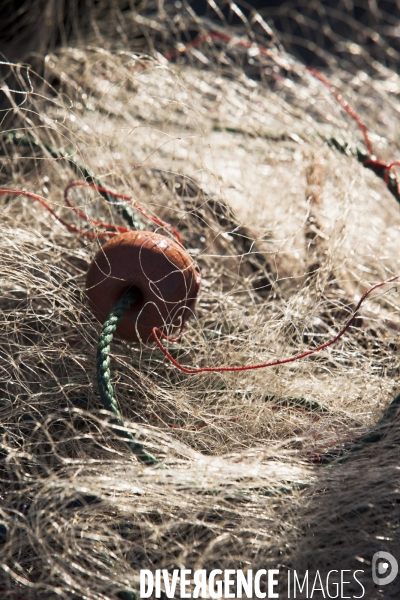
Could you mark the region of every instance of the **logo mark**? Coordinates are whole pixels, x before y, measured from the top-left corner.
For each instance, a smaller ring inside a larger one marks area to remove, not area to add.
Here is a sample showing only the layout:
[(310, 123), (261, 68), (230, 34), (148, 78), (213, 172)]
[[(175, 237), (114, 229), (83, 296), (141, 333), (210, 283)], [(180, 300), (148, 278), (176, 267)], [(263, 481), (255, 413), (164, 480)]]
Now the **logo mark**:
[(398, 573), (398, 562), (391, 553), (380, 551), (373, 555), (372, 564), (372, 576), (374, 583), (380, 586), (390, 584), (396, 577)]

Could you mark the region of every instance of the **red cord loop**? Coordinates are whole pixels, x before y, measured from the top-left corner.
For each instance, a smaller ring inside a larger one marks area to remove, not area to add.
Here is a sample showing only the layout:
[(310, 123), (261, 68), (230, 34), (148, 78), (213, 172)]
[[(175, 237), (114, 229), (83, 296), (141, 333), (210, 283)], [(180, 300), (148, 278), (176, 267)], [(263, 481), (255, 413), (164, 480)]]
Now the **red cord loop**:
[(52, 216), (62, 224), (70, 231), (77, 233), (85, 237), (94, 238), (100, 238), (111, 237), (131, 230), (125, 227), (102, 222), (90, 217), (75, 207), (68, 198), (68, 191), (74, 187), (88, 187), (97, 191), (128, 202), (146, 218), (159, 226), (169, 229), (181, 245), (183, 245), (179, 233), (169, 224), (156, 217), (149, 214), (135, 201), (129, 196), (120, 194), (106, 188), (86, 182), (78, 181), (70, 184), (65, 188), (64, 195), (65, 204), (70, 208), (82, 219), (90, 224), (104, 228), (106, 231), (97, 233), (91, 232), (86, 232), (65, 221), (54, 212), (46, 200), (37, 194), (31, 192), (11, 189), (0, 189), (0, 195), (7, 195), (24, 196), (36, 200), (49, 211)]
[[(97, 237), (104, 237), (108, 235), (116, 235), (113, 233), (101, 233), (97, 234), (90, 232), (86, 232), (79, 229), (73, 225), (65, 221), (55, 213), (46, 201), (40, 196), (31, 192), (11, 189), (0, 189), (0, 195), (5, 195), (24, 196), (33, 199), (37, 201), (48, 210), (53, 217), (63, 225), (70, 231), (77, 233), (83, 236), (92, 238)], [(85, 220), (89, 220), (88, 218)]]
[(65, 189), (64, 196), (65, 203), (74, 210), (74, 212), (84, 219), (98, 225), (108, 228), (113, 228), (114, 235), (131, 231), (127, 228), (107, 224), (103, 224), (97, 221), (89, 219), (85, 214), (77, 210), (68, 199), (68, 193), (71, 188), (76, 187), (88, 187), (101, 193), (113, 196), (114, 198), (122, 200), (129, 203), (147, 219), (160, 226), (169, 229), (176, 239), (182, 245), (182, 241), (180, 236), (176, 229), (169, 224), (154, 216), (148, 213), (135, 201), (129, 196), (120, 194), (103, 187), (91, 183), (80, 181), (69, 184)]

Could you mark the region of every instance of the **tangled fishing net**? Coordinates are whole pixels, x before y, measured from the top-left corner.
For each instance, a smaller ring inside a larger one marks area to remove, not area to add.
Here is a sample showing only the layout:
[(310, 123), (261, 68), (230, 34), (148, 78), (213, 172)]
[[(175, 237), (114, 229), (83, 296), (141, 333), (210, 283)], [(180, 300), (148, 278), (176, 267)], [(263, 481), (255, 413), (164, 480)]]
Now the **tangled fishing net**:
[[(243, 366), (280, 359), (313, 348), (333, 338), (349, 319), (362, 294), (374, 284), (400, 274), (399, 240), (400, 222), (395, 170), (374, 163), (359, 126), (324, 83), (304, 68), (303, 59), (319, 69), (365, 123), (375, 156), (387, 166), (399, 158), (398, 131), (400, 80), (392, 65), (398, 58), (395, 2), (375, 3), (366, 21), (316, 2), (257, 12), (246, 6), (209, 2), (206, 14), (200, 18), (186, 2), (167, 5), (94, 4), (77, 31), (72, 8), (65, 21), (70, 43), (51, 48), (38, 72), (18, 63), (3, 63), (0, 187), (39, 194), (59, 218), (83, 232), (100, 233), (91, 219), (170, 235), (168, 230), (146, 220), (133, 204), (84, 186), (72, 189), (69, 200), (90, 219), (86, 224), (63, 201), (63, 188), (79, 179), (130, 197), (150, 214), (174, 226), (202, 275), (201, 297), (178, 345), (166, 344), (174, 358), (187, 367)], [(386, 590), (373, 586), (370, 573), (371, 554), (382, 549), (396, 554), (400, 545), (399, 476), (400, 437), (395, 399), (398, 395), (400, 299), (395, 282), (369, 295), (349, 330), (335, 345), (299, 361), (264, 370), (187, 375), (176, 369), (155, 344), (128, 344), (114, 337), (111, 348), (111, 380), (126, 428), (165, 468), (142, 465), (117, 434), (111, 413), (101, 407), (96, 381), (96, 348), (101, 327), (88, 308), (84, 291), (87, 268), (104, 240), (70, 231), (32, 197), (1, 194), (0, 481), (0, 597), (6, 599), (138, 599), (139, 569), (265, 568), (365, 570), (362, 580), (368, 598), (399, 598), (399, 583)]]

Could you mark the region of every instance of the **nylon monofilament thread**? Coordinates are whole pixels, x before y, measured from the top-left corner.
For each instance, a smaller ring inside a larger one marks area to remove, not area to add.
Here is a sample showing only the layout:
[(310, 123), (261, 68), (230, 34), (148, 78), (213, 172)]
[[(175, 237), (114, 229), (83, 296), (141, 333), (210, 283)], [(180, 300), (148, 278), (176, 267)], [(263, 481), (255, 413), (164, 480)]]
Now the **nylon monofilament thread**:
[[(366, 291), (360, 299), (350, 319), (334, 338), (316, 348), (279, 360), (254, 365), (236, 366), (206, 367), (191, 369), (185, 367), (176, 361), (162, 344), (161, 339), (174, 343), (179, 341), (183, 334), (184, 321), (182, 322), (179, 335), (172, 339), (166, 335), (158, 328), (154, 327), (152, 331), (154, 340), (163, 353), (175, 367), (187, 374), (195, 374), (207, 372), (228, 372), (254, 370), (276, 366), (296, 361), (318, 352), (332, 345), (342, 337), (356, 317), (361, 306), (366, 297), (375, 289), (399, 279), (399, 274), (376, 284)], [(73, 182), (65, 188), (64, 197), (66, 204), (81, 218), (89, 222), (112, 230), (97, 234), (90, 232), (84, 232), (60, 218), (42, 197), (31, 192), (7, 189), (0, 189), (0, 194), (23, 195), (34, 199), (41, 203), (55, 218), (71, 231), (75, 232), (88, 237), (101, 237), (114, 236), (126, 231), (126, 228), (101, 222), (97, 220), (91, 219), (72, 205), (68, 198), (68, 190), (74, 187), (88, 187), (97, 191), (108, 192), (119, 198), (128, 199), (129, 197), (111, 191), (96, 185), (85, 182)], [(182, 242), (178, 232), (171, 226), (163, 221), (146, 213), (140, 206), (134, 203), (135, 207), (147, 218), (156, 223), (169, 228), (182, 246)], [(395, 162), (386, 166), (385, 178), (388, 182), (389, 173), (392, 166), (397, 166), (400, 162)], [(135, 299), (131, 299), (129, 306), (123, 303), (123, 312), (117, 318), (116, 324)], [(109, 319), (114, 317), (113, 310), (122, 310), (117, 303), (103, 327), (108, 323)]]
[[(3, 134), (3, 140), (12, 142), (18, 146), (20, 145), (31, 148), (41, 150), (46, 149), (52, 157), (58, 160), (63, 159), (67, 160), (69, 164), (73, 167), (74, 171), (82, 175), (87, 183), (96, 185), (100, 188), (105, 188), (102, 180), (96, 176), (88, 166), (75, 159), (69, 152), (63, 148), (56, 148), (50, 144), (39, 140), (29, 135), (22, 135), (17, 132), (10, 131)], [(140, 224), (136, 219), (129, 206), (123, 203), (119, 208), (122, 216), (130, 227), (140, 228)], [(115, 195), (109, 190), (99, 193), (109, 202), (115, 204)]]
[(290, 357), (269, 362), (252, 365), (240, 366), (204, 367), (196, 368), (189, 368), (185, 367), (176, 360), (161, 343), (161, 338), (173, 343), (181, 340), (182, 334), (181, 332), (177, 338), (170, 338), (166, 335), (158, 328), (154, 327), (152, 331), (154, 339), (160, 349), (173, 365), (181, 371), (187, 374), (196, 374), (208, 372), (229, 372), (254, 370), (276, 366), (296, 361), (316, 353), (332, 345), (341, 338), (351, 325), (356, 317), (361, 306), (369, 294), (376, 289), (395, 281), (400, 278), (400, 275), (396, 275), (369, 288), (361, 297), (351, 317), (341, 330), (331, 339), (315, 348), (295, 355)]
[[(159, 218), (149, 214), (135, 201), (130, 196), (117, 193), (112, 191), (105, 187), (90, 183), (81, 181), (76, 181), (67, 186), (64, 191), (64, 198), (66, 205), (73, 209), (76, 214), (85, 220), (89, 220), (86, 215), (74, 207), (68, 198), (68, 194), (69, 190), (75, 187), (87, 187), (96, 191), (103, 195), (108, 194), (117, 199), (132, 203), (133, 207), (141, 213), (145, 218), (162, 227), (169, 229), (176, 239), (182, 246), (182, 240), (176, 229), (169, 224)], [(129, 231), (129, 229), (124, 227), (102, 224), (99, 222), (89, 219), (96, 224), (108, 227), (109, 228), (113, 227), (114, 235)]]
[(131, 202), (134, 208), (137, 210), (150, 221), (160, 226), (168, 229), (174, 236), (179, 244), (183, 246), (181, 238), (177, 230), (168, 223), (148, 213), (135, 201), (129, 196), (120, 194), (101, 186), (81, 181), (76, 181), (68, 185), (64, 191), (64, 200), (66, 205), (80, 218), (92, 225), (104, 228), (106, 231), (95, 233), (81, 230), (75, 226), (67, 222), (56, 214), (45, 199), (40, 195), (24, 190), (18, 190), (5, 188), (0, 190), (0, 195), (5, 195), (24, 196), (37, 201), (57, 220), (69, 230), (84, 237), (100, 239), (113, 236), (131, 231), (129, 228), (99, 221), (99, 220), (89, 217), (73, 205), (68, 197), (69, 190), (75, 187), (87, 187), (99, 192), (103, 197), (108, 196), (112, 196), (117, 199)]
[[(399, 415), (400, 403), (400, 393), (392, 401), (381, 418), (371, 430), (367, 434), (355, 441), (355, 443), (348, 449), (344, 455), (332, 461), (328, 468), (345, 463), (352, 457), (354, 453), (364, 449), (370, 444), (381, 441), (387, 433), (389, 428), (393, 423), (394, 418)], [(324, 458), (322, 454), (322, 459)]]
[[(395, 166), (400, 167), (400, 160), (387, 162), (377, 158), (374, 154), (373, 146), (368, 129), (361, 117), (352, 107), (346, 99), (336, 90), (334, 85), (321, 73), (316, 69), (309, 67), (303, 67), (302, 70), (308, 73), (325, 85), (330, 91), (338, 102), (351, 118), (355, 120), (359, 127), (362, 133), (369, 155), (362, 163), (364, 167), (374, 170), (384, 180), (387, 187), (399, 202), (400, 196), (400, 181), (396, 174), (393, 174), (395, 188), (393, 188), (393, 182), (388, 178)], [(206, 34), (202, 34), (181, 48), (175, 50), (164, 54), (164, 57), (170, 60), (197, 47), (202, 44), (214, 40), (218, 40), (227, 44), (235, 45), (248, 50), (254, 47), (262, 54), (269, 57), (279, 66), (289, 71), (294, 69), (287, 60), (283, 65), (281, 59), (271, 51), (260, 45), (254, 46), (254, 43), (247, 40), (238, 38), (215, 30), (211, 30)], [(379, 174), (383, 171), (382, 176)]]
[(105, 409), (111, 412), (114, 416), (111, 424), (119, 426), (114, 429), (120, 437), (141, 462), (148, 466), (160, 464), (157, 458), (147, 452), (142, 444), (136, 441), (133, 435), (125, 429), (124, 422), (115, 396), (113, 387), (110, 381), (111, 376), (110, 371), (110, 347), (117, 325), (119, 321), (129, 308), (139, 300), (139, 296), (137, 291), (128, 291), (114, 306), (103, 326), (99, 338), (96, 357), (97, 373), (97, 382), (101, 401)]

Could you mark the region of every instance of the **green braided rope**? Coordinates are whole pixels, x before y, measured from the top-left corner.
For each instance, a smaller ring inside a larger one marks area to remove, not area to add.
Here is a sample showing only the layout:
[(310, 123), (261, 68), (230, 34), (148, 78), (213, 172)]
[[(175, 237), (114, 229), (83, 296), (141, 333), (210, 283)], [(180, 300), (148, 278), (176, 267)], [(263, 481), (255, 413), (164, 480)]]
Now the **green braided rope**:
[[(358, 161), (365, 167), (373, 171), (380, 179), (385, 180), (385, 167), (371, 163), (372, 164), (365, 164), (366, 161), (372, 159), (372, 155), (356, 146), (352, 146), (347, 142), (339, 138), (333, 137), (329, 138), (323, 138), (329, 143), (334, 146), (335, 149), (344, 154), (356, 157)], [(400, 197), (398, 193), (396, 178), (394, 174), (390, 171), (388, 178), (388, 189), (400, 204)]]
[[(73, 168), (75, 172), (83, 176), (86, 182), (102, 187), (106, 187), (100, 178), (97, 178), (89, 167), (73, 158), (72, 155), (62, 148), (58, 149), (47, 143), (40, 141), (33, 137), (28, 135), (24, 136), (17, 132), (10, 131), (3, 133), (3, 138), (5, 142), (9, 141), (22, 146), (31, 148), (35, 150), (41, 150), (46, 149), (53, 158), (59, 159), (61, 158), (66, 159)], [(129, 226), (135, 229), (142, 229), (142, 225), (136, 217), (134, 212), (127, 204), (120, 200), (116, 200), (112, 193), (108, 193), (99, 191), (100, 195), (104, 197), (109, 202), (115, 205), (122, 216)]]
[(97, 350), (97, 382), (101, 400), (105, 409), (113, 413), (114, 417), (111, 422), (119, 427), (116, 430), (117, 434), (124, 440), (130, 449), (138, 458), (142, 462), (147, 465), (152, 465), (160, 463), (156, 458), (146, 451), (141, 443), (137, 442), (131, 433), (121, 428), (124, 427), (124, 422), (116, 399), (114, 394), (114, 390), (110, 382), (111, 375), (110, 370), (110, 347), (118, 322), (129, 308), (133, 304), (138, 301), (138, 293), (134, 291), (128, 291), (115, 305), (104, 324), (100, 335)]

